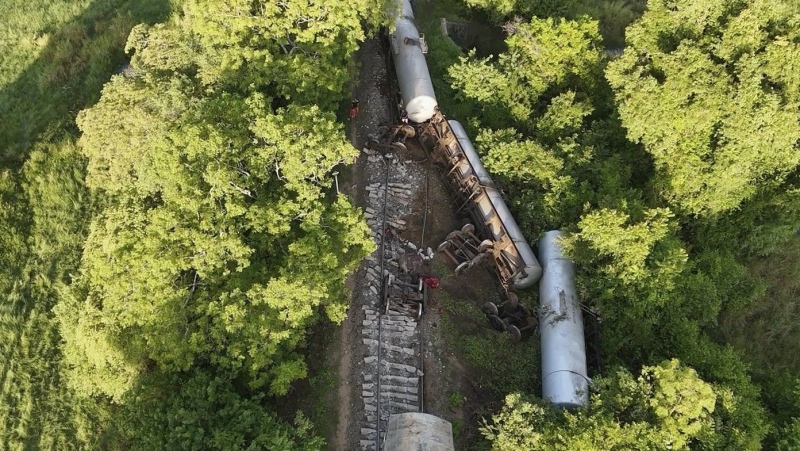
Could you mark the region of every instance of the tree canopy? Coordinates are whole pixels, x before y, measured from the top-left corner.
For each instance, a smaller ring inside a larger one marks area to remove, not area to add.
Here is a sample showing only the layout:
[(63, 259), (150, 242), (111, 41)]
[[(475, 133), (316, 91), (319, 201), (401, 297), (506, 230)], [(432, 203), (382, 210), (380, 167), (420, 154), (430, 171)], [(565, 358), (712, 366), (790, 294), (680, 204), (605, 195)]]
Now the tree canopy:
[[(253, 389), (267, 384), (272, 394), (284, 394), (292, 381), (305, 376), (305, 364), (297, 349), (322, 306), (333, 321), (341, 321), (346, 301), (343, 279), (374, 246), (359, 214), (343, 196), (332, 202), (325, 195), (332, 182), (329, 171), (358, 152), (346, 142), (333, 114), (314, 104), (330, 105), (341, 94), (346, 67), (331, 81), (331, 61), (320, 56), (327, 52), (343, 55), (353, 51), (361, 34), (360, 19), (380, 17), (372, 9), (347, 9), (335, 16), (336, 5), (326, 4), (312, 17), (294, 4), (264, 5), (251, 12), (249, 2), (189, 2), (185, 17), (170, 24), (135, 28), (129, 41), (134, 76), (114, 76), (97, 105), (79, 114), (80, 145), (88, 161), (86, 183), (105, 205), (92, 220), (82, 259), (81, 276), (57, 311), (66, 342), (65, 359), (74, 369), (74, 386), (84, 393), (108, 395), (119, 401), (152, 361), (163, 371), (187, 371), (204, 361), (245, 376)], [(335, 25), (344, 33), (348, 22), (358, 29), (333, 42), (314, 38)], [(289, 66), (264, 61), (272, 57), (291, 60), (305, 74), (292, 74)], [(291, 85), (297, 95), (287, 95), (287, 80), (308, 79), (307, 86)], [(243, 21), (218, 22), (229, 14)], [(239, 31), (223, 34), (220, 28), (230, 26)]]
[(492, 442), (492, 449), (496, 451), (565, 449), (585, 451), (596, 450), (671, 450), (688, 449), (690, 444), (703, 442), (713, 425), (711, 414), (714, 410), (716, 395), (712, 386), (699, 378), (694, 370), (684, 367), (675, 359), (656, 366), (644, 367), (637, 379), (624, 369), (618, 369), (610, 375), (595, 381), (589, 410), (555, 412), (552, 407), (527, 400), (518, 394), (508, 395), (504, 408), (483, 428), (483, 432)]
[(680, 213), (696, 215), (713, 215), (734, 209), (763, 190), (780, 185), (800, 165), (800, 125), (797, 120), (800, 92), (795, 68), (798, 64), (800, 27), (789, 2), (716, 0), (707, 2), (657, 0), (649, 2), (647, 13), (627, 30), (628, 47), (620, 58), (609, 65), (608, 79), (614, 88), (621, 117), (632, 141), (641, 142), (655, 163), (657, 190)]
[[(14, 207), (0, 211), (4, 245), (0, 253), (5, 268), (0, 284), (8, 303), (2, 303), (3, 375), (16, 389), (3, 391), (3, 400), (15, 399), (0, 411), (0, 447), (37, 443), (47, 449), (106, 446), (139, 449), (320, 449), (323, 444), (301, 417), (293, 429), (277, 418), (270, 406), (307, 372), (303, 349), (308, 328), (323, 317), (338, 323), (344, 318), (348, 297), (343, 281), (374, 246), (363, 218), (346, 197), (331, 194), (332, 168), (356, 156), (334, 114), (353, 69), (346, 61), (370, 31), (386, 23), (389, 2), (270, 2), (189, 0), (175, 3), (179, 10), (164, 22), (114, 30), (128, 36), (127, 47), (118, 41), (115, 52), (127, 51), (131, 61), (104, 86), (89, 109), (58, 120), (77, 123), (79, 129), (62, 132), (62, 141), (43, 135), (21, 171), (3, 170), (0, 202)], [(41, 405), (65, 404), (47, 415), (30, 413), (41, 392)], [(37, 356), (49, 364), (35, 364)]]

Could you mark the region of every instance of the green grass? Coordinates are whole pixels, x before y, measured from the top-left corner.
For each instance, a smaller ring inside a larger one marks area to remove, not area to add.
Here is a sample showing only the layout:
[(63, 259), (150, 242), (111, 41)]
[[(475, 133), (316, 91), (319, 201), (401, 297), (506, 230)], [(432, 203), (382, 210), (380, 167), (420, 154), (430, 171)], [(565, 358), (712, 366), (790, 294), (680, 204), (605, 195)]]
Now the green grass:
[(59, 338), (55, 322), (44, 313), (34, 310), (23, 315), (0, 309), (0, 348), (3, 358), (0, 362), (0, 449), (7, 450), (40, 449), (64, 450), (75, 449), (91, 449), (99, 447), (102, 434), (102, 426), (107, 417), (103, 409), (90, 400), (78, 397), (65, 386), (60, 366)]
[(103, 85), (126, 59), (124, 48), (130, 28), (139, 23), (161, 21), (171, 9), (170, 0), (7, 0), (0, 2), (3, 24), (0, 31), (0, 195), (2, 247), (0, 251), (0, 331), (0, 450), (43, 449), (61, 450), (103, 448), (109, 411), (103, 404), (78, 396), (67, 386), (61, 362), (61, 338), (50, 310), (58, 298), (57, 285), (70, 282), (76, 272), (90, 212), (89, 199), (83, 186), (84, 162), (74, 144), (77, 132), (74, 122), (77, 112), (98, 100)]
[(456, 420), (451, 424), (453, 436), (454, 441), (457, 442), (461, 439), (464, 433), (465, 426), (463, 420)]
[(744, 350), (749, 360), (753, 361), (755, 371), (786, 372), (800, 375), (800, 355), (797, 351), (800, 347), (800, 268), (800, 239), (795, 238), (786, 246), (771, 256), (755, 260), (749, 264), (750, 271), (763, 279), (767, 287), (765, 295), (749, 308), (740, 313), (729, 314), (724, 317), (720, 329), (726, 334), (726, 339), (740, 349)]
[(454, 439), (458, 449), (471, 450), (489, 449), (490, 445), (478, 431), (481, 421), (489, 418), (502, 407), (505, 396), (510, 393), (519, 392), (535, 396), (540, 392), (540, 377), (539, 346), (537, 337), (531, 337), (518, 343), (513, 341), (508, 334), (498, 332), (491, 328), (476, 299), (494, 299), (496, 294), (488, 292), (478, 293), (469, 300), (457, 299), (444, 290), (436, 290), (436, 302), (444, 308), (441, 323), (444, 349), (453, 354), (459, 363), (458, 370), (463, 380), (469, 381), (469, 386), (453, 386), (447, 394), (447, 403), (450, 410), (461, 413), (452, 422)]
[(0, 34), (0, 115), (3, 119), (0, 129), (0, 157), (6, 165), (21, 164), (33, 144), (40, 139), (40, 134), (48, 130), (74, 130), (74, 119), (78, 111), (92, 104), (98, 99), (103, 85), (125, 60), (124, 47), (129, 31), (134, 25), (144, 22), (152, 23), (165, 19), (172, 6), (169, 0), (39, 0), (30, 1), (9, 0), (0, 3), (0, 10), (4, 23)]
[(457, 300), (445, 295), (442, 302), (446, 307), (447, 313), (442, 320), (447, 346), (464, 356), (467, 364), (472, 367), (478, 386), (498, 402), (508, 393), (519, 392), (530, 394), (538, 393), (540, 381), (540, 351), (537, 337), (529, 337), (518, 343), (513, 341), (510, 335), (493, 330), (478, 306), (470, 301)]
[(451, 407), (456, 408), (463, 406), (464, 401), (464, 397), (458, 392), (451, 392), (450, 396), (449, 397), (449, 403)]
[[(313, 375), (309, 380), (309, 399), (322, 401), (321, 400), (330, 398), (331, 393), (336, 393), (338, 386), (338, 381), (333, 368), (325, 368), (318, 373)], [(309, 416), (310, 420), (319, 427), (325, 427), (322, 425), (333, 423), (330, 421), (331, 413), (329, 410), (331, 406), (327, 403), (320, 402), (312, 403), (313, 409)]]

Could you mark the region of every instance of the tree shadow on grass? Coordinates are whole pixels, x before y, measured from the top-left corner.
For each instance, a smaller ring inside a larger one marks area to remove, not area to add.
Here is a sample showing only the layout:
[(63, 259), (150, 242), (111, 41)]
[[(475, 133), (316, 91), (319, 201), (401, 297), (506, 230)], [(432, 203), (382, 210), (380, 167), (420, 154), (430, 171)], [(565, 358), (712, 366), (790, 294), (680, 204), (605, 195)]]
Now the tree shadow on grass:
[(166, 20), (171, 10), (170, 0), (95, 0), (82, 14), (50, 33), (46, 46), (35, 60), (10, 84), (0, 91), (0, 165), (7, 168), (18, 168), (25, 160), (32, 146), (44, 131), (53, 131), (50, 136), (59, 136), (64, 132), (73, 136), (78, 135), (75, 121), (76, 113), (98, 101), (103, 85), (126, 60), (124, 49), (129, 32), (134, 25), (141, 23), (154, 23)]
[[(0, 350), (0, 403), (8, 413), (0, 421), (0, 449), (71, 449), (90, 448), (97, 443), (105, 425), (103, 408), (90, 400), (77, 397), (68, 389), (61, 370), (60, 337), (49, 311), (58, 295), (54, 283), (77, 269), (86, 229), (79, 225), (88, 218), (82, 187), (82, 166), (78, 151), (68, 151), (79, 133), (75, 124), (76, 113), (98, 101), (103, 86), (125, 61), (124, 46), (131, 28), (140, 23), (153, 23), (165, 20), (171, 11), (171, 0), (94, 0), (82, 14), (52, 30), (37, 30), (49, 34), (45, 46), (33, 62), (23, 70), (15, 80), (0, 90), (0, 173), (9, 180), (0, 190), (4, 206), (13, 205), (15, 212), (2, 219), (20, 236), (0, 259), (5, 277), (14, 282), (15, 288), (4, 287), (2, 306), (6, 314), (3, 334), (6, 344)], [(31, 163), (21, 172), (22, 165), (30, 159)]]

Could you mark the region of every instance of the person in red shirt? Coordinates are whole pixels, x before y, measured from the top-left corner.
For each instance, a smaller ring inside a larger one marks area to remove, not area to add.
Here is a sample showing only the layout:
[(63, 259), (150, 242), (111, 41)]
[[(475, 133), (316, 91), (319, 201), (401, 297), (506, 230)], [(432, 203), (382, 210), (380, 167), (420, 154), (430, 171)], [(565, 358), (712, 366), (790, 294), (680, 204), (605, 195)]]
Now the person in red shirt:
[(359, 103), (358, 99), (354, 99), (351, 104), (350, 113), (350, 118), (351, 120), (356, 118), (359, 113)]

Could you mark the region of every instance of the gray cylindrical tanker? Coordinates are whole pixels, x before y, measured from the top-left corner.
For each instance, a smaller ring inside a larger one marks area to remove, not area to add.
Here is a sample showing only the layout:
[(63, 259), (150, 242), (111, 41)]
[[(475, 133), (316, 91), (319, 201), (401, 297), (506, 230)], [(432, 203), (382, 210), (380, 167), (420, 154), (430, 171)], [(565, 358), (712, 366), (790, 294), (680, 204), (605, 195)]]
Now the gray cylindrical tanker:
[(478, 155), (461, 124), (453, 120), (448, 121), (467, 159), (459, 161), (456, 166), (463, 180), (474, 174), (477, 178), (484, 191), (473, 199), (485, 223), (490, 230), (495, 242), (502, 242), (505, 236), (512, 241), (514, 246), (503, 252), (516, 252), (517, 255), (509, 255), (510, 261), (517, 261), (522, 260), (522, 271), (513, 279), (513, 288), (518, 289), (528, 288), (537, 282), (542, 274), (542, 268), (512, 215), (495, 184), (482, 164)]
[(546, 232), (539, 242), (539, 256), (545, 271), (540, 282), (540, 316), (539, 325), (541, 346), (543, 398), (561, 407), (572, 408), (587, 406), (589, 382), (587, 370), (582, 313), (579, 306), (574, 280), (575, 274), (573, 264), (563, 254), (557, 239), (563, 234), (558, 230)]
[(386, 435), (386, 441), (383, 448), (386, 451), (454, 451), (454, 447), (451, 424), (447, 421), (432, 415), (418, 412), (409, 412), (411, 413), (396, 414), (389, 416)]
[(410, 120), (419, 123), (429, 120), (434, 114), (437, 106), (437, 102), (422, 47), (422, 42), (414, 21), (413, 11), (409, 0), (399, 0), (401, 7), (400, 13), (396, 20), (396, 29), (391, 37), (392, 55), (404, 106)]

